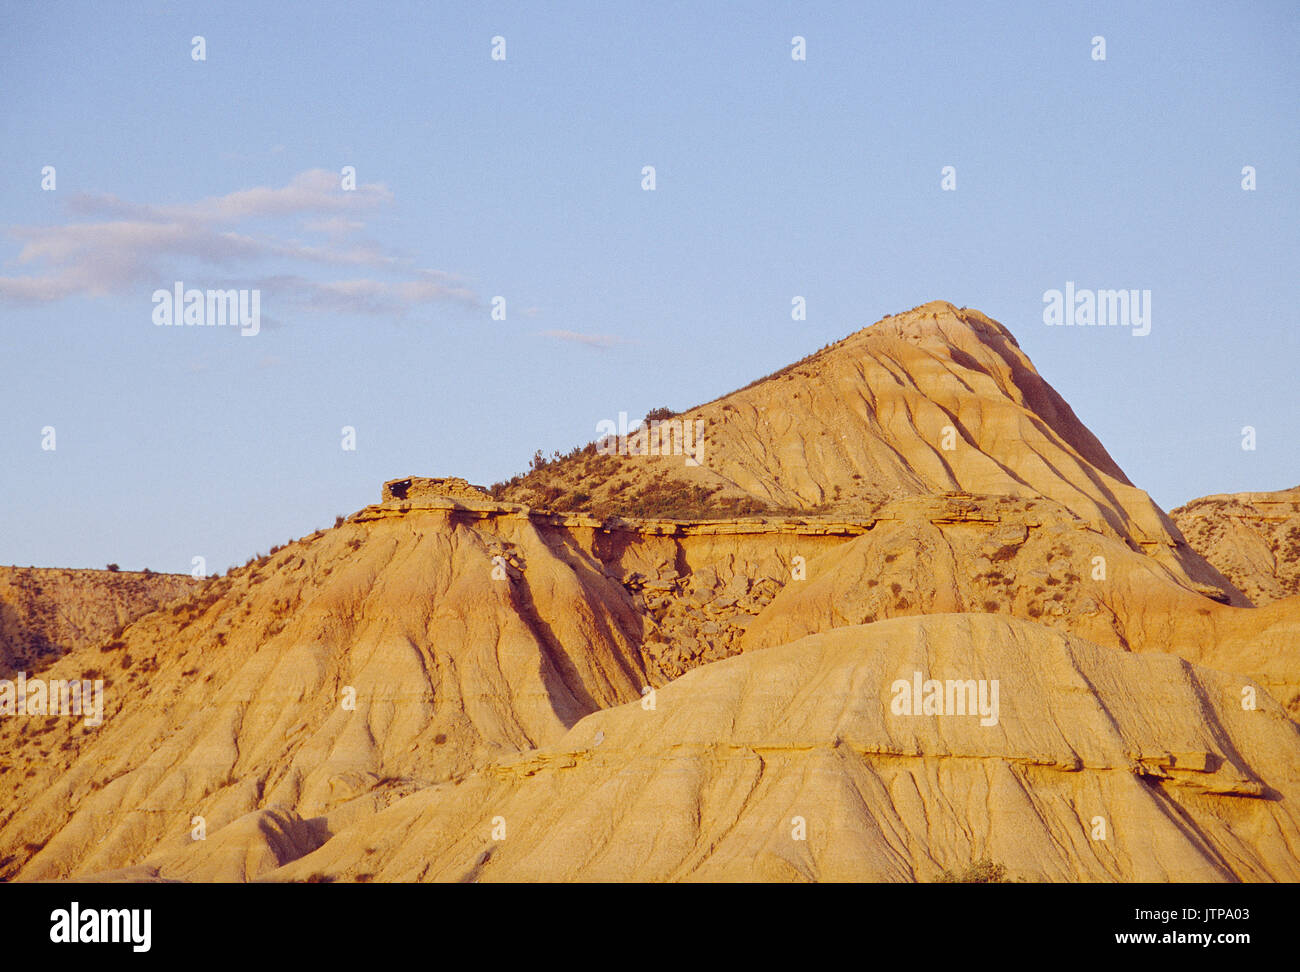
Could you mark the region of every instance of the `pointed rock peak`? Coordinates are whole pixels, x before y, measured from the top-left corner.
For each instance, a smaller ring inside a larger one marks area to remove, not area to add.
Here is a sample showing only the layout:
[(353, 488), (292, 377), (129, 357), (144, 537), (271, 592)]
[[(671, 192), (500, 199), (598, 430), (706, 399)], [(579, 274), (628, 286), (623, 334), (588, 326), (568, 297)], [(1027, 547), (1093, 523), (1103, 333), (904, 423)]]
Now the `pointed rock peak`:
[(1001, 351), (1007, 344), (1020, 349), (1014, 336), (1007, 328), (975, 309), (956, 306), (946, 301), (931, 301), (903, 313), (889, 316), (864, 330), (866, 336), (898, 338), (915, 344), (941, 343), (955, 348), (969, 348), (973, 342)]

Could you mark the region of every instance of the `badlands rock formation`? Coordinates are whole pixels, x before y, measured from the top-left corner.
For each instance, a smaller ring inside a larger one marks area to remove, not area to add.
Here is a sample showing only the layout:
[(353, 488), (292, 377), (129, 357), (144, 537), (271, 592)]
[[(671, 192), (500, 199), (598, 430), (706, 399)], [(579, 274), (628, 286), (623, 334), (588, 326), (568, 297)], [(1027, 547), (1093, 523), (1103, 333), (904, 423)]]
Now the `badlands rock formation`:
[[(390, 480), (376, 504), (132, 621), (118, 634), (74, 646), (42, 675), (105, 680), (105, 721), (0, 716), (0, 879), (259, 880), (927, 880), (986, 856), (1027, 880), (1299, 880), (1300, 597), (1255, 608), (1125, 476), (1026, 360), (1007, 330), (975, 312), (935, 303), (864, 330), (776, 376), (695, 410), (709, 431), (699, 467), (672, 456), (606, 456), (584, 449), (487, 493), (457, 478)], [(997, 718), (893, 711), (892, 685), (915, 675), (1000, 686)], [(752, 516), (646, 517), (667, 496), (706, 511), (754, 509)]]

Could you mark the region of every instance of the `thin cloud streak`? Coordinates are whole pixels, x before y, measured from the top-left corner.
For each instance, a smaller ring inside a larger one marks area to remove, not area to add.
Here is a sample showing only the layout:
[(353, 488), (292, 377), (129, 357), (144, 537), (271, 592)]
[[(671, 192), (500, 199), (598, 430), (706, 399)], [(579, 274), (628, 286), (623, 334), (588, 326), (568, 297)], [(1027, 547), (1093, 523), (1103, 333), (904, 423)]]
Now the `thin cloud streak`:
[(588, 334), (560, 329), (553, 329), (540, 332), (542, 336), (577, 343), (596, 348), (607, 349), (626, 343), (625, 339), (610, 335)]

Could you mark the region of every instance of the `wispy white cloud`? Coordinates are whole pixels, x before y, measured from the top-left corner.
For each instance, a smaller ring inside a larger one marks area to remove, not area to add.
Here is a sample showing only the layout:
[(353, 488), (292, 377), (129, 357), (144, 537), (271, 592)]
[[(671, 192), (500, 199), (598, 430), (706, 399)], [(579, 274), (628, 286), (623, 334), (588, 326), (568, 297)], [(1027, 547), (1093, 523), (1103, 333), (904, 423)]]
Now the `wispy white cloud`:
[(87, 217), (117, 217), (161, 221), (196, 220), (232, 223), (253, 218), (352, 213), (393, 201), (392, 192), (382, 183), (358, 184), (354, 190), (342, 190), (340, 174), (321, 169), (314, 169), (297, 174), (283, 187), (254, 187), (190, 203), (157, 205), (126, 202), (111, 194), (77, 193), (70, 198), (68, 205), (72, 215)]
[[(398, 314), (411, 307), (444, 300), (477, 306), (479, 298), (452, 274), (418, 268), (413, 260), (377, 242), (355, 237), (365, 226), (364, 213), (392, 202), (393, 194), (381, 183), (364, 184), (345, 192), (336, 173), (318, 169), (300, 173), (282, 187), (256, 187), (188, 203), (160, 205), (128, 202), (108, 194), (76, 194), (66, 203), (73, 222), (50, 226), (11, 226), (7, 234), (21, 245), (13, 264), (33, 269), (30, 275), (0, 276), (0, 301), (48, 302), (74, 296), (106, 297), (139, 292), (140, 287), (166, 287), (175, 279), (194, 276), (193, 268), (255, 274), (283, 283), (295, 301), (312, 309)], [(267, 274), (267, 264), (297, 261), (322, 267), (349, 267), (380, 271), (397, 279), (312, 280), (291, 273)], [(299, 219), (302, 230), (327, 237), (321, 242), (279, 237), (244, 223)]]

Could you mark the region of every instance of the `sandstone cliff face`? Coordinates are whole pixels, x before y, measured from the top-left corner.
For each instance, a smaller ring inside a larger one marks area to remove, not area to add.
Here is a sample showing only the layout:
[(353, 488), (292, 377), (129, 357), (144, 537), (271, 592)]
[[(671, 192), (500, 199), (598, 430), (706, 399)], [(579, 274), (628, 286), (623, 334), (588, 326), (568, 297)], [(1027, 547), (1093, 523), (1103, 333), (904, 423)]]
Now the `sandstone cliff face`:
[(1171, 516), (1194, 549), (1259, 606), (1300, 594), (1300, 486), (1286, 490), (1219, 495), (1198, 499), (1171, 511)]
[(49, 568), (0, 567), (0, 678), (20, 671), (35, 672), (67, 652), (102, 641), (139, 617), (195, 590), (201, 582), (184, 575)]

